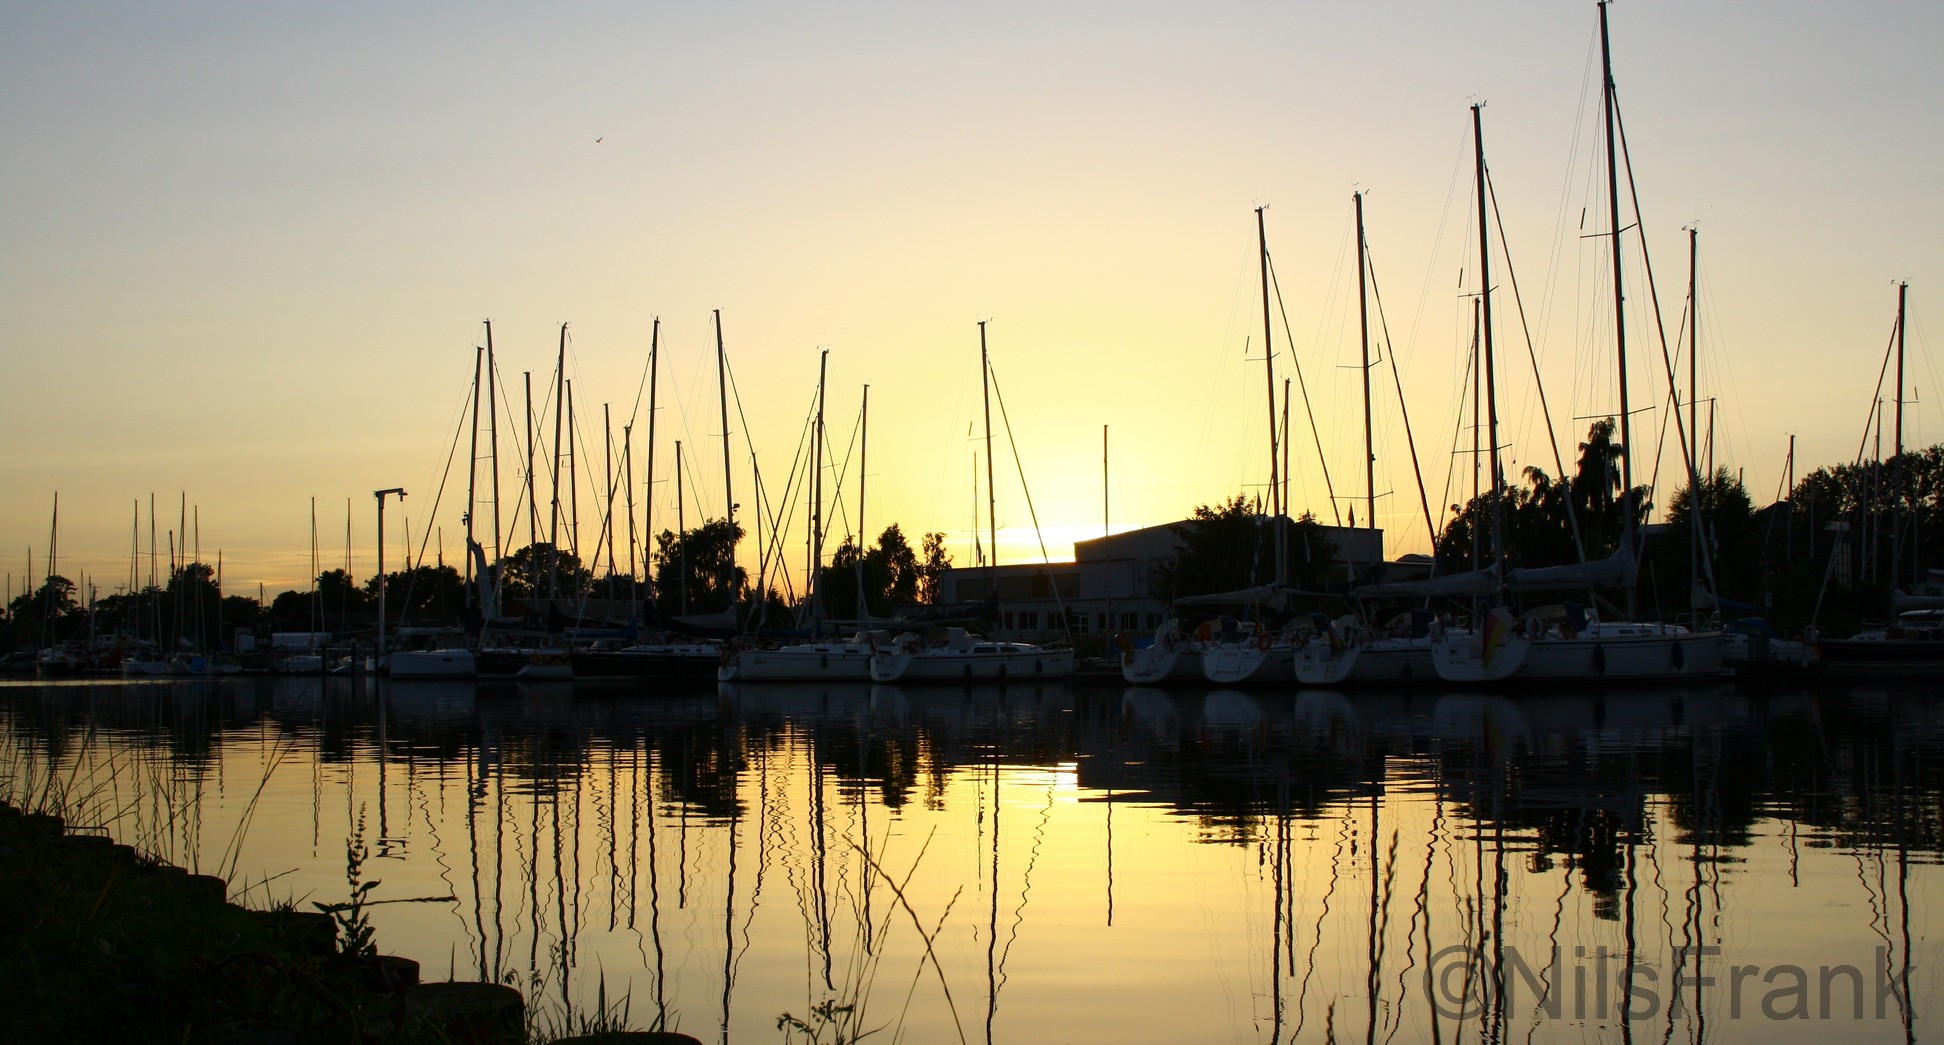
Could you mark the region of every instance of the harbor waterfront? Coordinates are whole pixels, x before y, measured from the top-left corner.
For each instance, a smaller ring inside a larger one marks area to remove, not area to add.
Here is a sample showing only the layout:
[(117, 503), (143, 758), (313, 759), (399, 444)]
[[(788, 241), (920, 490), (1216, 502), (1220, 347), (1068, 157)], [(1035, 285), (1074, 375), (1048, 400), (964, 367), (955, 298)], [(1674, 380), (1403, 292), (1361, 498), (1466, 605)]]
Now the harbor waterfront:
[(1745, 690), (1718, 683), (1453, 693), (1434, 683), (1398, 690), (1161, 689), (1086, 681), (915, 687), (862, 683), (635, 685), (247, 677), (0, 683), (0, 798), (48, 802), (161, 860), (229, 878), (230, 899), (253, 907), (347, 901), (347, 848), (369, 853), (356, 868), (379, 949), (420, 962), (424, 978), (510, 982), (539, 1010), (582, 1015), (625, 998), (629, 1020), (721, 1042), (881, 1034), (908, 1041), (1741, 1040), (1918, 1040), (1944, 985), (1931, 919), (1944, 837), (1944, 682), (1928, 677)]

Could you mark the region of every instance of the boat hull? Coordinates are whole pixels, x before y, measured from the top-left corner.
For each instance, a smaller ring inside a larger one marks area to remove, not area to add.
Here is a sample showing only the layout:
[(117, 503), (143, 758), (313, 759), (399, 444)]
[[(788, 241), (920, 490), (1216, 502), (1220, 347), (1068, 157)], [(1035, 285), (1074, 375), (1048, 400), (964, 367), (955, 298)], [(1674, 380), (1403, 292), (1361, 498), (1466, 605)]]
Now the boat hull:
[(1162, 650), (1152, 647), (1124, 652), (1121, 658), (1121, 670), (1124, 681), (1133, 685), (1157, 685), (1167, 683), (1204, 681), (1203, 666), (1203, 649), (1197, 644), (1184, 644), (1169, 650)]
[(1071, 675), (1074, 663), (1073, 650), (974, 652), (940, 649), (913, 653), (902, 649), (876, 654), (869, 662), (870, 680), (881, 683), (945, 683), (969, 681), (1035, 681), (1067, 678)]
[(1333, 644), (1325, 638), (1311, 638), (1296, 652), (1291, 666), (1297, 681), (1307, 686), (1332, 686), (1342, 683), (1351, 676), (1363, 652), (1359, 645)]
[(1366, 643), (1362, 648), (1346, 682), (1362, 685), (1397, 685), (1439, 678), (1432, 661), (1431, 645), (1428, 639), (1411, 640), (1379, 639)]
[(1450, 630), (1432, 643), (1431, 655), (1434, 672), (1442, 681), (1466, 684), (1504, 681), (1514, 675), (1523, 665), (1530, 643), (1526, 638), (1508, 637), (1490, 649), (1485, 648), (1483, 636), (1477, 632)]
[(715, 677), (722, 682), (870, 682), (873, 651), (868, 647), (839, 643), (830, 643), (770, 650), (744, 650), (737, 653), (720, 667)]
[(1252, 644), (1218, 646), (1204, 650), (1202, 661), (1203, 676), (1209, 682), (1221, 685), (1245, 685), (1291, 683), (1297, 681), (1294, 668), (1295, 650), (1291, 645), (1277, 644), (1265, 648)]
[(1721, 678), (1721, 634), (1641, 625), (1637, 634), (1582, 636), (1573, 638), (1547, 637), (1532, 640), (1517, 678), (1534, 682), (1575, 682), (1640, 681)]
[(431, 678), (446, 679), (475, 677), (478, 672), (477, 661), (472, 651), (464, 649), (443, 649), (439, 650), (395, 651), (386, 657), (387, 672), (395, 679)]
[(723, 660), (720, 648), (702, 644), (678, 645), (642, 646), (613, 650), (577, 650), (571, 654), (571, 673), (574, 680), (604, 679), (609, 680), (701, 682), (713, 680)]

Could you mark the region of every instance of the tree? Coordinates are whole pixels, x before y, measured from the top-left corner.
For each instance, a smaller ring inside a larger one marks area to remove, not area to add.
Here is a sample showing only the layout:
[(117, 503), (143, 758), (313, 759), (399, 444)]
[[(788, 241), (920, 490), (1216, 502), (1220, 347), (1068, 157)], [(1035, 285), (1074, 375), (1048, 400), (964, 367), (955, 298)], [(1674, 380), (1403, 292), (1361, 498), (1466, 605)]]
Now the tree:
[(219, 632), (220, 592), (214, 580), (215, 572), (213, 566), (200, 562), (187, 562), (173, 571), (163, 596), (162, 605), (166, 633), (178, 643), (204, 649), (221, 645)]
[(287, 590), (274, 597), (267, 612), (273, 629), (284, 631), (310, 631), (324, 628), (320, 606), (313, 592), (301, 592), (294, 590)]
[(326, 610), (340, 613), (373, 608), (372, 604), (364, 592), (355, 583), (348, 572), (341, 568), (321, 573), (316, 579), (317, 593)]
[[(1715, 579), (1715, 595), (1745, 601), (1754, 599), (1762, 585), (1760, 536), (1755, 532), (1753, 505), (1742, 482), (1723, 467), (1711, 475), (1699, 476), (1700, 494), (1684, 484), (1669, 498), (1667, 512), (1668, 532), (1649, 549), (1652, 565), (1664, 589), (1675, 578), (1687, 578), (1692, 568), (1703, 585), (1708, 573), (1690, 562), (1698, 503), (1702, 554), (1706, 555)], [(1684, 608), (1692, 603), (1684, 598), (1678, 602)]]
[[(1273, 580), (1278, 524), (1260, 515), (1240, 493), (1217, 506), (1198, 505), (1189, 521), (1171, 528), (1179, 546), (1176, 556), (1158, 571), (1156, 596), (1166, 598), (1240, 590)], [(1300, 587), (1320, 587), (1338, 574), (1336, 547), (1310, 513), (1305, 513), (1299, 520), (1280, 519), (1281, 538), (1289, 569), (1283, 582)]]
[[(895, 609), (919, 604), (924, 568), (896, 523), (882, 531), (876, 545), (861, 554), (849, 538), (833, 553), (830, 564), (819, 571), (818, 584), (823, 611), (832, 618), (847, 619), (888, 615)], [(857, 605), (860, 587), (865, 597), (865, 606)], [(927, 534), (926, 539), (936, 536), (942, 544), (943, 534)], [(942, 547), (927, 552), (942, 555)]]
[(928, 532), (923, 535), (918, 570), (918, 601), (926, 605), (935, 605), (940, 598), (943, 572), (951, 567), (951, 559), (944, 549), (945, 536), (944, 532)]
[[(455, 568), (446, 565), (422, 566), (387, 574), (385, 585), (386, 612), (399, 624), (415, 619), (449, 620), (461, 613), (466, 604), (465, 583)], [(367, 581), (365, 593), (371, 605), (376, 605), (377, 586), (374, 578)]]
[(655, 566), (657, 605), (664, 614), (720, 612), (730, 607), (736, 595), (746, 584), (746, 572), (734, 564), (734, 550), (744, 532), (741, 526), (720, 519), (708, 521), (679, 535), (665, 530), (655, 537), (657, 550), (653, 557)]
[(1644, 523), (1651, 508), (1646, 487), (1635, 487), (1632, 498), (1620, 498), (1620, 463), (1626, 449), (1613, 440), (1614, 422), (1606, 418), (1591, 424), (1586, 441), (1579, 444), (1580, 456), (1575, 474), (1569, 480), (1556, 480), (1536, 466), (1524, 469), (1522, 484), (1509, 484), (1500, 494), (1497, 514), (1503, 525), (1501, 546), (1493, 548), (1489, 534), (1494, 514), (1493, 495), (1488, 490), (1462, 505), (1450, 505), (1452, 515), (1438, 541), (1437, 556), (1441, 572), (1472, 569), (1474, 541), (1481, 542), (1477, 559), (1481, 564), (1500, 559), (1508, 567), (1553, 566), (1608, 557), (1617, 552), (1624, 532), (1623, 503), (1633, 504), (1636, 527)]
[(81, 612), (75, 598), (76, 587), (73, 582), (59, 575), (50, 575), (38, 589), (15, 597), (7, 607), (13, 643), (18, 646), (38, 646), (53, 633), (65, 637)]
[(498, 572), (500, 592), (504, 596), (520, 598), (577, 598), (589, 591), (592, 583), (591, 573), (571, 551), (557, 549), (549, 542), (535, 542), (501, 558), (495, 567)]

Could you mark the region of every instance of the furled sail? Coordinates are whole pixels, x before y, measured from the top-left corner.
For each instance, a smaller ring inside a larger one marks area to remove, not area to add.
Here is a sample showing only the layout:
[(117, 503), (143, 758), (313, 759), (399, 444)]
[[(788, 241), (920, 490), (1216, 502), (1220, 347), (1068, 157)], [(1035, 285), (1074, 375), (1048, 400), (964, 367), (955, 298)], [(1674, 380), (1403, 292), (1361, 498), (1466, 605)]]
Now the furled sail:
[(1634, 582), (1637, 566), (1630, 549), (1623, 546), (1614, 556), (1592, 562), (1550, 567), (1514, 569), (1507, 574), (1507, 587), (1526, 591), (1569, 590), (1630, 586)]
[(1495, 564), (1484, 569), (1432, 577), (1420, 580), (1393, 582), (1359, 586), (1354, 593), (1360, 597), (1397, 596), (1402, 597), (1463, 597), (1496, 595), (1499, 590), (1498, 568)]

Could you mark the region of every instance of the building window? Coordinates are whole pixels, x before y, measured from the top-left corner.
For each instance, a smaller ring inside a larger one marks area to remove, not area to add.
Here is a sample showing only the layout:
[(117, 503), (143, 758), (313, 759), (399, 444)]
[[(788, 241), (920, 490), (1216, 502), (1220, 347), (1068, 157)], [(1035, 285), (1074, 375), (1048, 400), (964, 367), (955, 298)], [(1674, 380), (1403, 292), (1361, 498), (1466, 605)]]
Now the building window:
[(1087, 615), (1083, 614), (1076, 614), (1071, 618), (1072, 629), (1076, 635), (1085, 635), (1089, 633), (1089, 619)]
[(1097, 615), (1097, 626), (1100, 631), (1104, 632), (1108, 631), (1110, 627), (1109, 616), (1105, 613), (1101, 613)]
[(1139, 618), (1137, 613), (1122, 613), (1120, 620), (1120, 626), (1123, 631), (1134, 631), (1139, 629)]
[(1161, 622), (1160, 615), (1156, 613), (1149, 613), (1147, 616), (1147, 626), (1149, 630), (1157, 629)]
[(1019, 625), (1020, 629), (1029, 631), (1038, 629), (1038, 611), (1022, 611), (1019, 616)]
[(1002, 616), (1003, 627), (1008, 630), (1012, 630), (1015, 627), (1014, 622), (1014, 613), (1011, 611), (1005, 611)]

